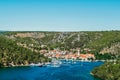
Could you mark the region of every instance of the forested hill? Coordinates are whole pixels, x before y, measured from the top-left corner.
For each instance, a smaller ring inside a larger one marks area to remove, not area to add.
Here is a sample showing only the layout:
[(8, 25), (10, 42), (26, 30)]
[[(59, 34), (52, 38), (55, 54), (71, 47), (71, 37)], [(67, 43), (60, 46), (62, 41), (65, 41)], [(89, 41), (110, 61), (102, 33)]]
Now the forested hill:
[(97, 66), (94, 70), (93, 69), (91, 73), (95, 76), (102, 79), (103, 80), (120, 80), (120, 71), (119, 73), (120, 67), (120, 60), (116, 60), (118, 61), (111, 62), (107, 62), (104, 64), (98, 67)]
[(41, 32), (37, 31), (35, 32), (5, 32), (3, 35), (10, 39), (11, 39), (17, 42), (18, 43), (23, 44), (27, 46), (32, 47), (36, 49), (38, 48), (40, 49), (42, 45), (43, 47), (47, 49), (51, 49), (58, 48), (62, 50), (68, 50), (76, 48), (81, 48), (81, 50), (85, 48), (88, 48), (92, 50), (90, 51), (97, 52), (104, 54), (104, 53), (119, 54), (120, 52), (120, 31), (92, 31), (76, 32)]
[(10, 40), (12, 39), (5, 38), (5, 37), (1, 35), (0, 38), (0, 67), (7, 66), (5, 67), (10, 66), (18, 66), (29, 65), (30, 63), (43, 62), (47, 62), (50, 60), (46, 57), (45, 57), (39, 53), (34, 52), (26, 48), (21, 47), (16, 44), (16, 41)]

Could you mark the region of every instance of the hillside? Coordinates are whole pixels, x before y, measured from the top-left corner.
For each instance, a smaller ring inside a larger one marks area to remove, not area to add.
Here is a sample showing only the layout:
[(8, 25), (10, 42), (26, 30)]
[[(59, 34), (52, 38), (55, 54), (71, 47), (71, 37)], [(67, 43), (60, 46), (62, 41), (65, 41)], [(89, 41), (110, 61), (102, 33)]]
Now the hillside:
[(96, 31), (94, 32), (7, 32), (3, 34), (6, 36), (6, 37), (16, 41), (17, 42), (21, 42), (19, 43), (26, 44), (28, 46), (30, 46), (30, 44), (34, 46), (39, 47), (42, 45), (45, 45), (47, 48), (48, 49), (58, 48), (62, 50), (68, 50), (73, 48), (77, 48), (78, 47), (82, 49), (86, 48), (90, 48), (92, 52), (93, 51), (98, 52), (102, 54), (107, 53), (115, 54), (119, 54), (120, 50), (119, 52), (120, 46), (119, 48), (120, 44), (120, 31)]
[(97, 77), (102, 79), (103, 80), (120, 80), (120, 71), (119, 73), (120, 67), (120, 60), (112, 62), (107, 62), (104, 64), (100, 66), (95, 68), (92, 72), (93, 75)]
[(0, 67), (1, 67), (5, 66), (3, 67), (11, 66), (18, 66), (29, 65), (31, 63), (43, 62), (47, 62), (50, 60), (46, 57), (45, 57), (39, 53), (37, 53), (28, 49), (25, 48), (17, 45), (16, 43), (17, 42), (10, 39), (3, 37), (5, 36), (0, 36)]

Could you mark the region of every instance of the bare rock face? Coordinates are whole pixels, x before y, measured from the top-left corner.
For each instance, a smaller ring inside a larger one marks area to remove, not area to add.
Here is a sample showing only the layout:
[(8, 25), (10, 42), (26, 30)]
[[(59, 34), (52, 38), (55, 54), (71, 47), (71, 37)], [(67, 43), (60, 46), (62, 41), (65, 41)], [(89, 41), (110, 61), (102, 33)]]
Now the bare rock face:
[(117, 43), (110, 46), (112, 47), (108, 47), (102, 48), (104, 49), (99, 52), (102, 54), (108, 53), (115, 54), (120, 54), (119, 51), (120, 53), (120, 42)]
[(43, 33), (32, 33), (26, 32), (28, 33), (18, 33), (14, 36), (16, 37), (20, 37), (23, 38), (28, 37), (37, 38), (41, 38), (45, 37), (45, 34)]

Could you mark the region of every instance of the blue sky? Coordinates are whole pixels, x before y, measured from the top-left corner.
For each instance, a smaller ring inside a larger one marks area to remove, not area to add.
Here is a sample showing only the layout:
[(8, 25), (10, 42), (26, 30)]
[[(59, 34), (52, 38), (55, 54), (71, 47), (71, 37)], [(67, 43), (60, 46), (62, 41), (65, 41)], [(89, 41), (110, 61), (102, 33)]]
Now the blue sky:
[(112, 30), (120, 30), (120, 0), (0, 0), (0, 30), (20, 31), (91, 31)]

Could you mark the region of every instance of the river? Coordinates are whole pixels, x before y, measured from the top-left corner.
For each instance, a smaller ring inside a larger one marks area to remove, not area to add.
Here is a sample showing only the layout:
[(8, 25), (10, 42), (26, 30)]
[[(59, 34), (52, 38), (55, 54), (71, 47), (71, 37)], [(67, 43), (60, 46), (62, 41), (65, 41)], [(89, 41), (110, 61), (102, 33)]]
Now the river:
[(31, 66), (27, 67), (14, 67), (4, 68), (0, 68), (0, 80), (101, 80), (99, 79), (98, 79), (94, 77), (91, 74), (90, 76), (90, 72), (94, 67), (99, 66), (104, 63), (99, 61), (97, 62), (87, 62), (73, 61), (75, 62), (71, 61), (64, 61), (64, 60), (61, 62), (63, 63), (58, 66), (49, 65), (42, 67), (29, 67)]

